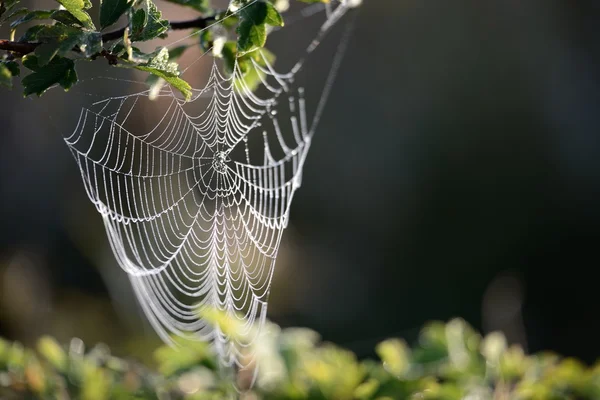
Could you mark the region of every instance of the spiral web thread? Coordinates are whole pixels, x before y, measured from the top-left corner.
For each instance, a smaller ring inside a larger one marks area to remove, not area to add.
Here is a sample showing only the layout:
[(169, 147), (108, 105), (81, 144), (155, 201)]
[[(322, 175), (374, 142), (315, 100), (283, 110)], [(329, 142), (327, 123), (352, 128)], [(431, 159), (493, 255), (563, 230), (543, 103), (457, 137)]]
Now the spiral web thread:
[[(133, 132), (140, 127), (132, 122), (141, 105), (149, 102), (150, 90), (99, 101), (82, 110), (76, 128), (65, 140), (79, 167), (87, 194), (103, 218), (110, 244), (118, 263), (127, 274), (145, 314), (161, 338), (168, 343), (181, 336), (212, 342), (224, 365), (247, 366), (252, 360), (249, 348), (265, 320), (269, 290), (282, 233), (288, 223), (290, 204), (301, 183), (303, 167), (312, 138), (341, 59), (343, 42), (335, 58), (318, 107), (310, 125), (307, 119), (303, 89), (294, 87), (294, 79), (309, 54), (313, 52), (330, 29), (349, 9), (344, 3), (326, 6), (326, 20), (298, 63), (287, 73), (277, 73), (266, 56), (261, 51), (262, 62), (252, 61), (252, 67), (260, 77), (263, 89), (253, 92), (244, 84), (238, 64), (231, 76), (226, 76), (214, 61), (205, 87), (194, 91), (190, 101), (181, 100), (168, 85), (158, 93), (156, 103), (164, 106), (154, 125), (143, 133)], [(234, 334), (199, 318), (199, 310), (216, 307), (238, 322)]]

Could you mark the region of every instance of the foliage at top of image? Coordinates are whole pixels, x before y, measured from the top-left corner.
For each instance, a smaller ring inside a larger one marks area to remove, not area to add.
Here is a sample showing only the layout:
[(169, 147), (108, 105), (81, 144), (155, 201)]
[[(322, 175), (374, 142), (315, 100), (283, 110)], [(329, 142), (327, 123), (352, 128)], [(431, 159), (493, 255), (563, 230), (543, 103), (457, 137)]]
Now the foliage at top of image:
[[(191, 9), (201, 15), (189, 21), (171, 22), (165, 19), (152, 0), (101, 0), (98, 9), (93, 9), (90, 0), (56, 0), (56, 9), (34, 10), (19, 6), (20, 0), (0, 0), (0, 25), (10, 27), (10, 39), (0, 39), (0, 85), (11, 88), (15, 77), (20, 77), (23, 68), (30, 71), (23, 78), (24, 95), (42, 95), (50, 86), (59, 85), (66, 91), (77, 82), (76, 62), (104, 58), (112, 65), (144, 71), (155, 77), (149, 80), (150, 85), (161, 85), (165, 82), (179, 90), (187, 100), (191, 95), (191, 86), (181, 78), (177, 60), (187, 48), (198, 46), (207, 51), (212, 48), (215, 40), (209, 27), (218, 23), (228, 31), (217, 39), (225, 43), (214, 47), (213, 54), (224, 59), (227, 70), (232, 71), (237, 60), (242, 66), (255, 51), (265, 46), (269, 27), (280, 27), (284, 25), (284, 20), (280, 12), (288, 8), (287, 0), (232, 0), (227, 10), (216, 10), (211, 8), (209, 0), (166, 0)], [(201, 39), (194, 44), (179, 47), (170, 52), (166, 47), (160, 47), (147, 54), (136, 47), (136, 43), (166, 38), (170, 30), (189, 29), (202, 31)], [(306, 3), (325, 2), (330, 0), (298, 0)], [(123, 20), (121, 29), (109, 30)], [(225, 54), (214, 50), (218, 48), (228, 49)]]
[[(527, 356), (519, 346), (508, 346), (503, 334), (493, 333), (483, 337), (462, 320), (456, 319), (448, 323), (434, 322), (423, 327), (416, 345), (410, 347), (401, 339), (389, 339), (375, 346), (379, 359), (359, 361), (353, 353), (332, 344), (320, 342), (318, 334), (308, 329), (281, 329), (269, 323), (259, 340), (248, 349), (256, 354), (258, 370), (242, 370), (236, 376), (219, 366), (216, 356), (204, 342), (181, 342), (181, 348), (161, 347), (155, 351), (156, 371), (132, 362), (112, 356), (106, 346), (99, 345), (86, 352), (81, 340), (74, 340), (65, 348), (47, 336), (39, 340), (36, 351), (24, 348), (18, 343), (0, 341), (0, 399), (73, 399), (90, 400), (113, 399), (173, 399), (196, 400), (206, 399), (281, 400), (285, 399), (386, 400), (407, 399), (418, 400), (507, 400), (600, 399), (600, 365), (588, 367), (576, 360), (545, 353)], [(222, 315), (214, 314), (206, 318), (223, 328), (231, 327), (230, 321)], [(256, 372), (255, 384), (251, 385)]]

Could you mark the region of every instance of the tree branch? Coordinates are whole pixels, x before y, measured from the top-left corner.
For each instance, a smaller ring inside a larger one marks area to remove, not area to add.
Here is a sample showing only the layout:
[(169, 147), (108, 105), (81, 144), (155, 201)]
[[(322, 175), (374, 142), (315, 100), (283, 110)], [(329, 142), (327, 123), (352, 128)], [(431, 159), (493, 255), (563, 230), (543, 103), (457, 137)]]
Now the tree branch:
[[(174, 22), (170, 22), (170, 30), (180, 30), (197, 28), (202, 29), (206, 28), (209, 24), (214, 21), (216, 17), (213, 15), (206, 17), (199, 17), (195, 19), (191, 20)], [(105, 42), (122, 38), (124, 34), (126, 28), (125, 27), (118, 30), (111, 32), (106, 33), (102, 35), (102, 40)]]
[(17, 42), (5, 40), (0, 39), (0, 50), (4, 50), (17, 53), (24, 55), (33, 52), (40, 43)]
[[(10, 51), (8, 52), (16, 53), (21, 56), (28, 54), (34, 51), (36, 47), (42, 43), (32, 42), (18, 42), (0, 39), (0, 50)], [(206, 28), (211, 22), (215, 21), (216, 16), (212, 15), (207, 17), (201, 17), (191, 20), (174, 22), (170, 22), (170, 30), (181, 30), (197, 28), (202, 29)], [(126, 28), (121, 28), (121, 29), (103, 34), (102, 37), (103, 42), (115, 40), (122, 38)], [(105, 53), (101, 55), (106, 57)]]

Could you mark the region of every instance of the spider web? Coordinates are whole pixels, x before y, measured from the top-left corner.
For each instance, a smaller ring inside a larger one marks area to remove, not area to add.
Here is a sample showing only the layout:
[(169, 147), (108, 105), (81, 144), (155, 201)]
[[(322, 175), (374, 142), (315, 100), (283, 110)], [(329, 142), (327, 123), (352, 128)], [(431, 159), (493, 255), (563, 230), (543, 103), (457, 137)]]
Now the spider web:
[[(282, 234), (288, 223), (291, 201), (301, 183), (303, 166), (347, 42), (348, 30), (340, 43), (314, 115), (309, 124), (303, 88), (294, 83), (306, 60), (350, 7), (345, 3), (305, 7), (300, 17), (324, 10), (325, 20), (298, 62), (286, 73), (277, 72), (266, 54), (260, 51), (260, 59), (252, 61), (251, 69), (260, 78), (261, 88), (255, 91), (248, 87), (237, 62), (231, 76), (226, 75), (214, 59), (205, 87), (194, 90), (190, 101), (182, 100), (168, 85), (156, 92), (146, 90), (128, 95), (106, 98), (82, 109), (75, 130), (65, 140), (79, 167), (86, 192), (102, 217), (110, 244), (118, 263), (127, 274), (140, 304), (155, 330), (165, 342), (175, 344), (173, 337), (182, 336), (212, 342), (224, 365), (246, 366), (253, 361), (248, 349), (265, 321), (269, 291)], [(234, 333), (199, 318), (199, 310), (216, 307), (237, 322)]]

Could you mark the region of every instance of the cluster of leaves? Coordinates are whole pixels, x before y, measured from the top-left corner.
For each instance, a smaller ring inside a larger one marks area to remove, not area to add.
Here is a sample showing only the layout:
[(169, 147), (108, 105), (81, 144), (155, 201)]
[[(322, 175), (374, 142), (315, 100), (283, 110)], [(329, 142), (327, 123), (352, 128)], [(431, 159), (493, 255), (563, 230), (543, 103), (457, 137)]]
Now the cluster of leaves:
[[(375, 347), (380, 360), (359, 361), (353, 353), (331, 344), (321, 343), (317, 334), (307, 329), (281, 329), (269, 323), (251, 350), (257, 353), (258, 371), (244, 370), (235, 375), (220, 367), (216, 357), (205, 343), (181, 341), (182, 348), (160, 347), (155, 353), (157, 372), (153, 372), (135, 363), (111, 356), (106, 346), (97, 346), (86, 353), (81, 342), (75, 339), (68, 347), (62, 347), (50, 338), (41, 338), (36, 352), (23, 348), (20, 344), (0, 341), (0, 398), (99, 399), (236, 399), (252, 400), (315, 399), (356, 400), (431, 399), (443, 400), (474, 399), (482, 400), (503, 399), (538, 400), (567, 399), (600, 399), (600, 365), (590, 368), (573, 359), (564, 359), (549, 353), (527, 356), (519, 346), (508, 346), (502, 333), (492, 333), (483, 338), (461, 319), (447, 323), (433, 322), (424, 327), (416, 345), (411, 348), (401, 339), (386, 340)], [(214, 314), (208, 318), (226, 330), (236, 330), (235, 324), (222, 315)]]
[[(90, 0), (56, 0), (58, 8), (53, 10), (33, 10), (18, 7), (20, 0), (0, 0), (0, 25), (9, 24), (11, 32), (11, 42), (15, 49), (0, 56), (0, 85), (11, 87), (13, 78), (20, 75), (22, 66), (31, 71), (22, 81), (25, 95), (42, 94), (53, 85), (59, 85), (67, 90), (78, 81), (75, 61), (106, 58), (110, 64), (144, 71), (154, 75), (148, 82), (158, 88), (167, 83), (179, 90), (188, 99), (191, 95), (191, 87), (180, 76), (177, 60), (189, 46), (182, 46), (170, 52), (165, 46), (147, 54), (135, 47), (136, 42), (165, 38), (172, 26), (162, 15), (152, 0), (101, 0), (96, 24), (91, 16), (92, 6)], [(204, 15), (192, 21), (184, 27), (200, 29), (200, 45), (205, 51), (212, 48), (214, 55), (224, 59), (226, 69), (231, 73), (238, 62), (242, 76), (248, 72), (251, 58), (257, 59), (256, 51), (265, 45), (269, 28), (284, 26), (283, 18), (279, 10), (287, 9), (287, 0), (232, 0), (227, 10), (219, 12), (210, 8), (209, 0), (167, 0), (190, 8)], [(116, 24), (123, 19), (125, 28), (106, 34), (106, 29)], [(25, 25), (29, 26), (15, 42), (16, 32)], [(299, 0), (305, 2), (326, 2), (329, 0)], [(219, 29), (207, 29), (212, 23)]]

